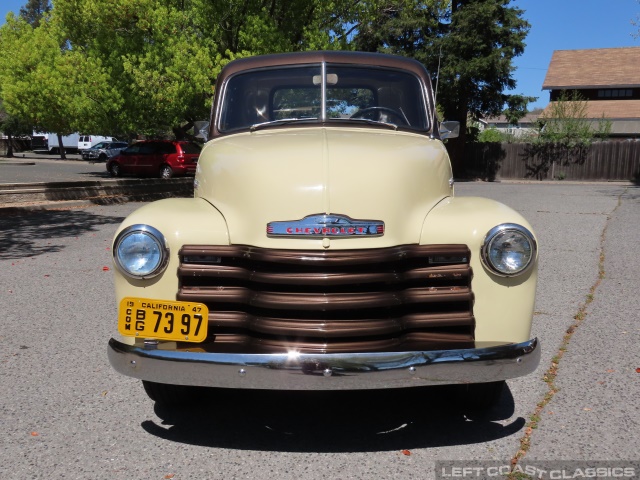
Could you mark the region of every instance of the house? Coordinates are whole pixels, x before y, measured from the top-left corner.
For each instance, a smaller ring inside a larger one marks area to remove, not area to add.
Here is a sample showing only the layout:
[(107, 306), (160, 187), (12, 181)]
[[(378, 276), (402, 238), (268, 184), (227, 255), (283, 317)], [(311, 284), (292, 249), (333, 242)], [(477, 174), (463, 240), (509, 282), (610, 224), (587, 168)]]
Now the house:
[(626, 47), (624, 48), (611, 48), (576, 50), (558, 50), (554, 51), (542, 88), (550, 91), (550, 102), (557, 101), (563, 91), (577, 91), (586, 102), (586, 117), (595, 123), (601, 121), (603, 117), (611, 122), (611, 137), (622, 139), (640, 138), (640, 47)]
[(512, 123), (508, 121), (505, 115), (501, 115), (496, 117), (481, 118), (478, 122), (480, 131), (487, 129), (494, 128), (501, 133), (512, 135), (517, 138), (518, 137), (528, 136), (537, 132), (535, 127), (540, 111), (528, 113), (516, 123)]

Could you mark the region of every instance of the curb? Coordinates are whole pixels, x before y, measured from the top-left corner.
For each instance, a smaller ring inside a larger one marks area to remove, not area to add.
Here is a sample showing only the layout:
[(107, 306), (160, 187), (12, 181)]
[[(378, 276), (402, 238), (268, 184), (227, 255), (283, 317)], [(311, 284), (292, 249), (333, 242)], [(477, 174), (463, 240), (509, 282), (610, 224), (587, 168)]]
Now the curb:
[(5, 165), (14, 166), (21, 166), (26, 165), (31, 166), (36, 165), (36, 162), (30, 161), (0, 161), (0, 165), (5, 166)]
[(68, 208), (78, 208), (82, 206), (97, 205), (103, 205), (133, 201), (150, 201), (164, 198), (193, 196), (193, 177), (184, 177), (166, 180), (156, 179), (124, 179), (97, 181), (34, 183), (5, 184), (0, 186), (0, 212), (5, 214), (17, 211)]

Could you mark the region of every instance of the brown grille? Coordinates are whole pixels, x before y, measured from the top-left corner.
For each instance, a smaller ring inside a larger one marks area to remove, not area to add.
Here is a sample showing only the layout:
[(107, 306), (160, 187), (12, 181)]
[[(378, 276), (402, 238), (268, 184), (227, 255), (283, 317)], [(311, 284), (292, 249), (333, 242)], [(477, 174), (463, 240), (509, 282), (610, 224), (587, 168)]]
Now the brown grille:
[(185, 245), (180, 251), (178, 300), (201, 302), (209, 307), (209, 337), (197, 348), (218, 352), (279, 353), (294, 350), (311, 353), (324, 353), (425, 350), (472, 347), (474, 342), (473, 299), (468, 247), (461, 245), (411, 245), (380, 249), (332, 251), (264, 249), (246, 246), (213, 246)]

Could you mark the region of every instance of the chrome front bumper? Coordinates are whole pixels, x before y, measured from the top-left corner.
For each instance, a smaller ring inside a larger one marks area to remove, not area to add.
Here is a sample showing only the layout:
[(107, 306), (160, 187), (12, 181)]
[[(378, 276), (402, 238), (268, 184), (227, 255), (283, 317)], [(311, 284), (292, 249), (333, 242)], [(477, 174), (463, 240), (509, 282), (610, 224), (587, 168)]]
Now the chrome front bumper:
[(482, 348), (432, 351), (331, 354), (237, 354), (173, 351), (126, 345), (112, 338), (109, 342), (108, 355), (110, 363), (119, 373), (140, 379), (161, 383), (226, 388), (244, 388), (278, 390), (351, 390), (397, 388), (418, 386), (490, 382), (523, 376), (534, 371), (540, 362), (540, 347), (537, 338), (518, 344), (509, 344)]

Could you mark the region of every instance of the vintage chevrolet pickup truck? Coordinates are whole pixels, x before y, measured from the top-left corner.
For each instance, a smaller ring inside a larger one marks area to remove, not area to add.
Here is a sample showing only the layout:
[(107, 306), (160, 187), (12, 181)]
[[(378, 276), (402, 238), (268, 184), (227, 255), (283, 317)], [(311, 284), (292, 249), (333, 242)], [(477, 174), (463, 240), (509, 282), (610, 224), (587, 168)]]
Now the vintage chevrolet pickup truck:
[(486, 198), (455, 197), (452, 170), (443, 139), (456, 133), (437, 124), (430, 75), (419, 62), (395, 56), (352, 52), (306, 52), (253, 57), (230, 62), (218, 77), (208, 138), (197, 165), (193, 198), (167, 199), (147, 204), (130, 215), (117, 230), (113, 246), (119, 334), (109, 341), (108, 358), (118, 372), (141, 380), (149, 397), (159, 403), (183, 402), (199, 387), (304, 390), (384, 389), (434, 385), (454, 385), (458, 395), (483, 408), (499, 400), (505, 380), (531, 373), (539, 363), (540, 347), (531, 330), (537, 275), (537, 241), (528, 222), (514, 210)]

